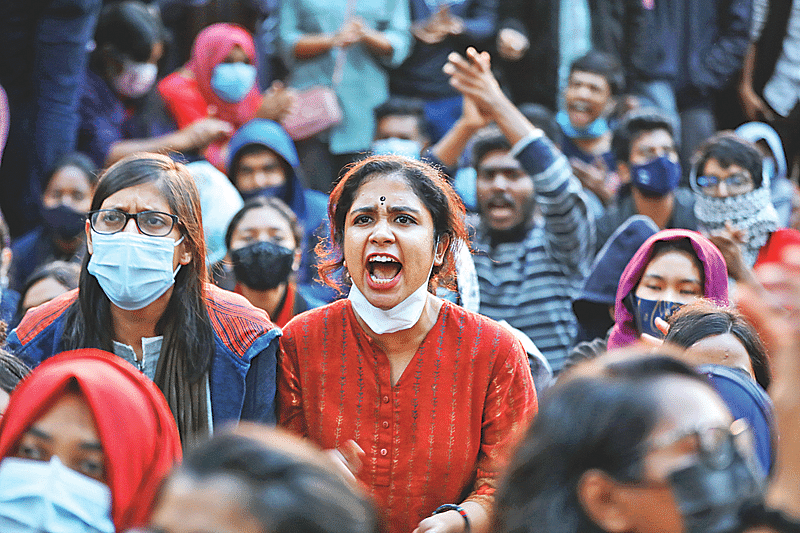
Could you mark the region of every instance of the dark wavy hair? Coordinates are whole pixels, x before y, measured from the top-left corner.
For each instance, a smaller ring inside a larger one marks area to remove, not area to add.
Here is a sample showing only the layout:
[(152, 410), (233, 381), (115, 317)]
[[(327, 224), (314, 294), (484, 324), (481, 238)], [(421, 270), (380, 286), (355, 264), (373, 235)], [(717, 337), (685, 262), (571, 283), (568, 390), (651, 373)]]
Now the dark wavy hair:
[[(105, 200), (118, 191), (142, 184), (152, 183), (160, 190), (172, 213), (178, 216), (180, 231), (193, 259), (188, 265), (181, 267), (175, 278), (172, 294), (164, 313), (157, 324), (157, 329), (164, 337), (160, 356), (177, 358), (184, 370), (184, 376), (191, 384), (200, 379), (209, 368), (213, 351), (213, 330), (203, 296), (203, 285), (208, 279), (205, 265), (206, 249), (198, 190), (191, 175), (185, 166), (163, 155), (147, 153), (128, 156), (110, 167), (100, 179), (91, 206), (92, 210), (100, 209)], [(66, 312), (66, 322), (63, 343), (65, 351), (93, 346), (113, 353), (113, 326), (111, 320), (111, 304), (95, 277), (88, 272), (87, 268), (91, 255), (87, 253), (82, 263), (79, 285), (79, 297)]]
[(4, 348), (0, 348), (0, 389), (9, 394), (14, 390), (21, 380), (25, 378), (31, 371), (20, 359), (8, 352)]
[(368, 500), (355, 492), (339, 475), (326, 465), (262, 442), (251, 437), (229, 433), (222, 433), (216, 435), (186, 456), (182, 464), (170, 477), (184, 476), (194, 483), (213, 482), (223, 475), (243, 483), (246, 489), (241, 504), (254, 517), (260, 521), (263, 533), (378, 533), (379, 525), (377, 513)]
[(370, 156), (352, 165), (338, 182), (331, 193), (328, 206), (328, 214), (330, 221), (330, 236), (316, 246), (316, 251), (320, 259), (319, 270), (320, 278), (328, 285), (341, 291), (341, 283), (334, 279), (334, 273), (343, 269), (344, 228), (346, 217), (361, 186), (368, 181), (393, 175), (402, 176), (431, 215), (434, 227), (434, 238), (437, 242), (443, 235), (448, 235), (450, 239), (442, 265), (433, 267), (429, 284), (429, 290), (439, 285), (451, 288), (455, 287), (455, 275), (454, 252), (455, 246), (467, 245), (468, 239), (464, 222), (465, 210), (462, 202), (441, 171), (424, 162), (393, 155)]
[(666, 131), (670, 137), (674, 138), (674, 130), (669, 118), (658, 109), (650, 108), (644, 108), (639, 110), (632, 111), (626, 114), (615, 128), (613, 134), (611, 146), (611, 150), (619, 162), (629, 163), (633, 144), (644, 134), (660, 130)]
[(226, 249), (230, 250), (233, 234), (236, 230), (243, 217), (251, 210), (266, 207), (272, 209), (285, 219), (289, 225), (293, 236), (296, 242), (296, 248), (301, 248), (304, 234), (303, 229), (296, 215), (288, 205), (282, 200), (276, 197), (257, 196), (246, 201), (243, 206), (231, 219), (227, 228), (225, 238)]
[(608, 364), (593, 376), (575, 377), (548, 390), (543, 396), (537, 416), (520, 445), (498, 491), (494, 532), (503, 533), (603, 533), (603, 529), (588, 517), (579, 499), (578, 489), (583, 473), (593, 469), (601, 470), (619, 482), (632, 483), (643, 480), (645, 458), (648, 451), (647, 440), (657, 426), (661, 415), (659, 396), (663, 393), (664, 379), (681, 378), (709, 385), (687, 365), (669, 357), (657, 356), (639, 358)]
[(702, 175), (708, 160), (715, 159), (724, 168), (736, 164), (749, 171), (756, 189), (761, 186), (763, 179), (763, 173), (762, 157), (755, 144), (739, 136), (734, 131), (724, 130), (717, 133), (705, 140), (697, 149), (693, 157), (693, 170), (695, 175)]
[(36, 269), (25, 281), (25, 285), (20, 292), (20, 297), (17, 308), (17, 316), (19, 321), (23, 317), (26, 310), (23, 306), (26, 296), (31, 287), (40, 281), (47, 279), (52, 279), (64, 287), (65, 292), (77, 288), (79, 284), (80, 271), (80, 267), (77, 263), (58, 260), (45, 264)]
[(96, 46), (90, 56), (90, 66), (95, 72), (102, 73), (104, 58), (110, 55), (120, 60), (126, 56), (136, 62), (146, 62), (150, 58), (153, 48), (157, 43), (166, 40), (162, 22), (158, 14), (146, 4), (137, 0), (123, 0), (105, 5), (100, 13), (94, 35)]
[(771, 379), (769, 364), (765, 348), (758, 334), (745, 317), (732, 308), (720, 307), (707, 300), (699, 300), (683, 307), (670, 317), (670, 328), (665, 340), (685, 349), (690, 347), (697, 342), (708, 337), (730, 333), (738, 339), (747, 351), (756, 380), (766, 391), (769, 387)]
[(584, 55), (576, 59), (571, 63), (569, 71), (570, 77), (575, 71), (592, 73), (604, 77), (609, 85), (612, 96), (620, 95), (625, 90), (625, 79), (623, 69), (619, 62), (613, 55), (597, 50), (591, 50)]

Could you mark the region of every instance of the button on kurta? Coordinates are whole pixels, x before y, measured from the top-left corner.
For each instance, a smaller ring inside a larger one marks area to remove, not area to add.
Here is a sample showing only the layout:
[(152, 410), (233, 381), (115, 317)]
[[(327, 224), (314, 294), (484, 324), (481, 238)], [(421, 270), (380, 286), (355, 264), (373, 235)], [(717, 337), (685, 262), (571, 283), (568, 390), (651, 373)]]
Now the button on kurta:
[(385, 403), (389, 403), (390, 401), (390, 399), (388, 395), (385, 395), (383, 398), (383, 402)]
[(387, 449), (384, 448), (380, 450), (380, 454), (383, 456), (386, 456), (388, 453)]
[(389, 424), (390, 425), (388, 421), (383, 421), (382, 425), (384, 429), (385, 428), (389, 428)]

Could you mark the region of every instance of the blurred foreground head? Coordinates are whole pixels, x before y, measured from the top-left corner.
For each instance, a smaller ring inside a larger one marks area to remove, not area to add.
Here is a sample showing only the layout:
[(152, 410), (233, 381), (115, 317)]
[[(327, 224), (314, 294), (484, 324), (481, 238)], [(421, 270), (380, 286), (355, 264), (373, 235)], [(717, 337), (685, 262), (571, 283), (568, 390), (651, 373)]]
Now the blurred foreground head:
[(167, 480), (157, 501), (150, 526), (153, 533), (188, 533), (198, 531), (213, 531), (221, 533), (375, 533), (379, 531), (377, 516), (371, 504), (340, 477), (323, 453), (285, 432), (266, 427), (244, 424), (231, 432), (219, 433), (188, 455), (183, 463)]

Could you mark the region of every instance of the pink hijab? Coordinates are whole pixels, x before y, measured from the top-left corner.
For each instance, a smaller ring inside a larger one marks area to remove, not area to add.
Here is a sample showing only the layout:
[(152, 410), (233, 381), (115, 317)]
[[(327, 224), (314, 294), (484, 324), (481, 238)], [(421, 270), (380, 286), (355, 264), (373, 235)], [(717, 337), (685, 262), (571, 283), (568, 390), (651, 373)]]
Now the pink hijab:
[(721, 253), (714, 244), (701, 234), (694, 231), (681, 229), (670, 229), (660, 231), (645, 241), (639, 248), (622, 273), (616, 294), (615, 307), (615, 324), (608, 340), (608, 349), (621, 348), (634, 343), (640, 337), (635, 326), (633, 315), (623, 301), (637, 286), (652, 257), (655, 243), (663, 241), (689, 240), (704, 270), (704, 279), (703, 296), (720, 305), (728, 306), (728, 279), (726, 263)]
[(237, 128), (254, 117), (261, 99), (257, 82), (241, 102), (235, 103), (227, 102), (218, 97), (211, 87), (211, 79), (215, 67), (223, 61), (235, 45), (239, 45), (245, 52), (251, 63), (255, 65), (255, 48), (252, 36), (243, 28), (237, 25), (226, 23), (217, 23), (204, 28), (197, 36), (194, 42), (190, 59), (185, 67), (193, 73), (200, 92), (208, 104), (217, 107), (216, 117), (231, 123)]

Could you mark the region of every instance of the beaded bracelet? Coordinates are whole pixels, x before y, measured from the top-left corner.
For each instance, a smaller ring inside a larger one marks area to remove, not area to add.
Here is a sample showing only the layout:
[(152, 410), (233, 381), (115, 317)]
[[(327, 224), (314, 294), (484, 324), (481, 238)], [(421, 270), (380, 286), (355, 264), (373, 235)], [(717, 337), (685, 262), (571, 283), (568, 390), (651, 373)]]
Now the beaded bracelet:
[(436, 509), (431, 515), (435, 515), (443, 512), (452, 510), (457, 512), (461, 515), (465, 522), (464, 533), (470, 533), (471, 530), (470, 523), (468, 516), (465, 510), (462, 506), (454, 504), (445, 504), (436, 508)]

